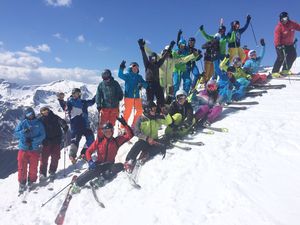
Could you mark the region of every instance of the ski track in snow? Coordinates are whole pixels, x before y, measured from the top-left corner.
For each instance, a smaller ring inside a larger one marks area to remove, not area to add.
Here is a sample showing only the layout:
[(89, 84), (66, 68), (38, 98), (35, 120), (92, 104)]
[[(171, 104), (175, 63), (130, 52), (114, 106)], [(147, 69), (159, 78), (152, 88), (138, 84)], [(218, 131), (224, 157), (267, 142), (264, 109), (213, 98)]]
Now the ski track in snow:
[[(195, 141), (203, 141), (206, 146), (192, 146), (192, 151), (184, 151), (176, 148), (168, 150), (169, 153), (163, 161), (159, 155), (142, 167), (139, 178), (139, 183), (142, 187), (139, 191), (131, 186), (126, 175), (122, 172), (112, 181), (97, 191), (99, 198), (105, 205), (105, 210), (99, 207), (93, 198), (91, 189), (84, 189), (71, 200), (64, 224), (131, 224), (151, 224), (178, 225), (185, 224), (194, 225), (198, 224), (207, 225), (231, 225), (235, 224), (248, 225), (300, 225), (300, 157), (299, 136), (300, 120), (299, 116), (300, 82), (292, 81), (272, 80), (273, 84), (285, 83), (288, 87), (278, 90), (270, 90), (261, 97), (254, 98), (260, 104), (251, 106), (246, 110), (228, 114), (214, 124), (215, 127), (225, 127), (229, 129), (228, 133), (216, 133), (212, 135), (199, 134), (194, 137)], [(28, 197), (28, 204), (23, 204), (17, 197), (18, 186), (16, 173), (6, 179), (0, 181), (0, 190), (1, 195), (0, 208), (1, 224), (53, 224), (56, 216), (65, 198), (66, 190), (41, 209), (41, 205), (71, 181), (72, 174), (68, 173), (65, 179), (61, 171), (58, 178), (54, 184), (54, 191), (48, 191), (46, 187), (40, 187), (37, 194), (30, 193)], [(117, 159), (123, 161), (131, 145), (126, 143), (120, 150)], [(63, 169), (63, 151), (62, 153), (59, 169)], [(12, 203), (12, 207), (8, 213), (6, 210)], [(73, 170), (71, 165), (67, 171)], [(82, 163), (83, 168), (88, 167)]]

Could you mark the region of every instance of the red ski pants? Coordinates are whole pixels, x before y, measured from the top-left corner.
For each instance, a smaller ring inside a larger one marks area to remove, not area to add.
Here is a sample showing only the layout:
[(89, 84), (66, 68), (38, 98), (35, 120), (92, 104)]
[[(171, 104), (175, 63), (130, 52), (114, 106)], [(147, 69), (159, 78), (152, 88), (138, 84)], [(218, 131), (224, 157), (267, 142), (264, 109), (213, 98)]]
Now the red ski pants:
[(119, 115), (119, 108), (102, 108), (99, 115), (99, 123), (98, 132), (98, 136), (102, 136), (99, 134), (102, 134), (102, 129), (101, 129), (103, 125), (104, 124), (108, 122), (112, 123), (114, 127), (116, 121), (116, 117), (120, 116)]
[[(31, 182), (35, 182), (37, 179), (37, 175), (38, 163), (40, 154), (38, 152), (34, 151), (29, 151), (19, 150), (18, 155), (18, 181), (21, 183), (26, 184), (27, 180)], [(29, 174), (28, 171), (28, 165), (29, 167)]]

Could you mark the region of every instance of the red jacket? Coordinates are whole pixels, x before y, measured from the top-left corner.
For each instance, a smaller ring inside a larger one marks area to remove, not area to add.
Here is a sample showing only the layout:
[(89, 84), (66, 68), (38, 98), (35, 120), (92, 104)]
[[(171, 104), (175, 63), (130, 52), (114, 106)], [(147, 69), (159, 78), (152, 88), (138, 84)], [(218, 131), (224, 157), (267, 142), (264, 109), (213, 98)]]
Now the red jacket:
[(280, 45), (293, 45), (295, 36), (295, 30), (300, 31), (300, 24), (297, 23), (289, 20), (286, 24), (282, 24), (281, 22), (278, 23), (275, 29), (274, 38), (274, 43), (275, 47), (279, 46)]
[(86, 157), (87, 161), (91, 160), (91, 156), (97, 149), (97, 154), (98, 156), (97, 161), (102, 163), (103, 162), (113, 162), (114, 164), (115, 158), (115, 157), (120, 146), (131, 139), (133, 137), (133, 133), (130, 127), (129, 126), (125, 126), (126, 133), (117, 137), (116, 138), (112, 137), (109, 139), (104, 136), (100, 137), (97, 138), (89, 147), (86, 152)]

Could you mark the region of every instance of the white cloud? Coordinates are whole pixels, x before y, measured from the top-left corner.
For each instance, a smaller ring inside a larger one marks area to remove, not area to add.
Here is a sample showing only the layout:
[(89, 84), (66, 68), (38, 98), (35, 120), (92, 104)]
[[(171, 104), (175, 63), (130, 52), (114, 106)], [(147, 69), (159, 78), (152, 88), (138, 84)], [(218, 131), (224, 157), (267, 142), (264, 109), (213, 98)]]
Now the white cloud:
[(62, 40), (66, 42), (68, 42), (68, 39), (63, 36), (63, 35), (59, 33), (56, 33), (52, 35), (54, 37), (60, 40)]
[(102, 23), (104, 21), (104, 17), (100, 17), (98, 20), (99, 23)]
[(0, 46), (1, 48), (4, 44), (4, 42), (0, 41)]
[[(7, 51), (5, 52), (0, 52), (0, 65), (3, 66), (9, 66), (19, 68), (17, 67), (27, 68), (31, 68), (29, 69), (36, 68), (37, 68), (44, 62), (38, 57), (33, 56), (28, 53), (24, 52), (11, 52)], [(1, 76), (1, 72), (0, 74)]]
[(38, 45), (37, 47), (31, 46), (27, 46), (23, 49), (26, 51), (34, 53), (45, 52), (49, 52), (51, 51), (50, 47), (46, 44), (41, 44), (43, 45)]
[(64, 6), (68, 7), (72, 4), (72, 0), (45, 0), (47, 4), (53, 6), (58, 7), (63, 6), (61, 7), (66, 7)]
[(59, 57), (55, 57), (55, 61), (59, 63), (63, 62), (62, 61)]
[(79, 42), (82, 43), (86, 42), (85, 41), (85, 38), (82, 34), (80, 35), (75, 39)]

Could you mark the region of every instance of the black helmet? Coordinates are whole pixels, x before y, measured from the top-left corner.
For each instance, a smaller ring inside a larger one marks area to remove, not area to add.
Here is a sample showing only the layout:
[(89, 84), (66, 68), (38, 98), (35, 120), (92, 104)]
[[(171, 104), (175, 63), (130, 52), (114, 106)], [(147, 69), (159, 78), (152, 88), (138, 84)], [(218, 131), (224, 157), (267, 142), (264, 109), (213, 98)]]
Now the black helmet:
[(231, 27), (233, 27), (238, 24), (239, 26), (240, 22), (237, 20), (235, 20), (231, 22)]
[(157, 107), (157, 105), (152, 101), (148, 101), (147, 103), (143, 105), (143, 107), (144, 113), (148, 114), (151, 110), (153, 107)]
[(193, 37), (190, 37), (188, 41), (190, 42), (191, 41), (195, 42), (197, 40)]
[(107, 80), (111, 78), (112, 76), (112, 74), (110, 70), (109, 69), (105, 69), (101, 74), (103, 80)]
[(27, 109), (26, 107), (25, 114), (26, 119), (27, 118), (33, 115), (35, 118), (35, 113), (32, 107), (28, 107)]
[(102, 129), (113, 129), (114, 128), (112, 123), (108, 122), (107, 122), (103, 124)]
[(72, 91), (72, 95), (76, 93), (77, 93), (81, 94), (81, 90), (78, 88), (73, 88)]
[(279, 16), (280, 21), (282, 21), (283, 18), (288, 18), (289, 20), (289, 16), (287, 12), (281, 12)]
[(236, 70), (234, 66), (230, 66), (227, 68), (227, 72), (230, 72), (235, 73), (236, 71)]
[(221, 32), (219, 31), (224, 31), (225, 32), (226, 30), (226, 26), (222, 25), (220, 25), (218, 31)]

